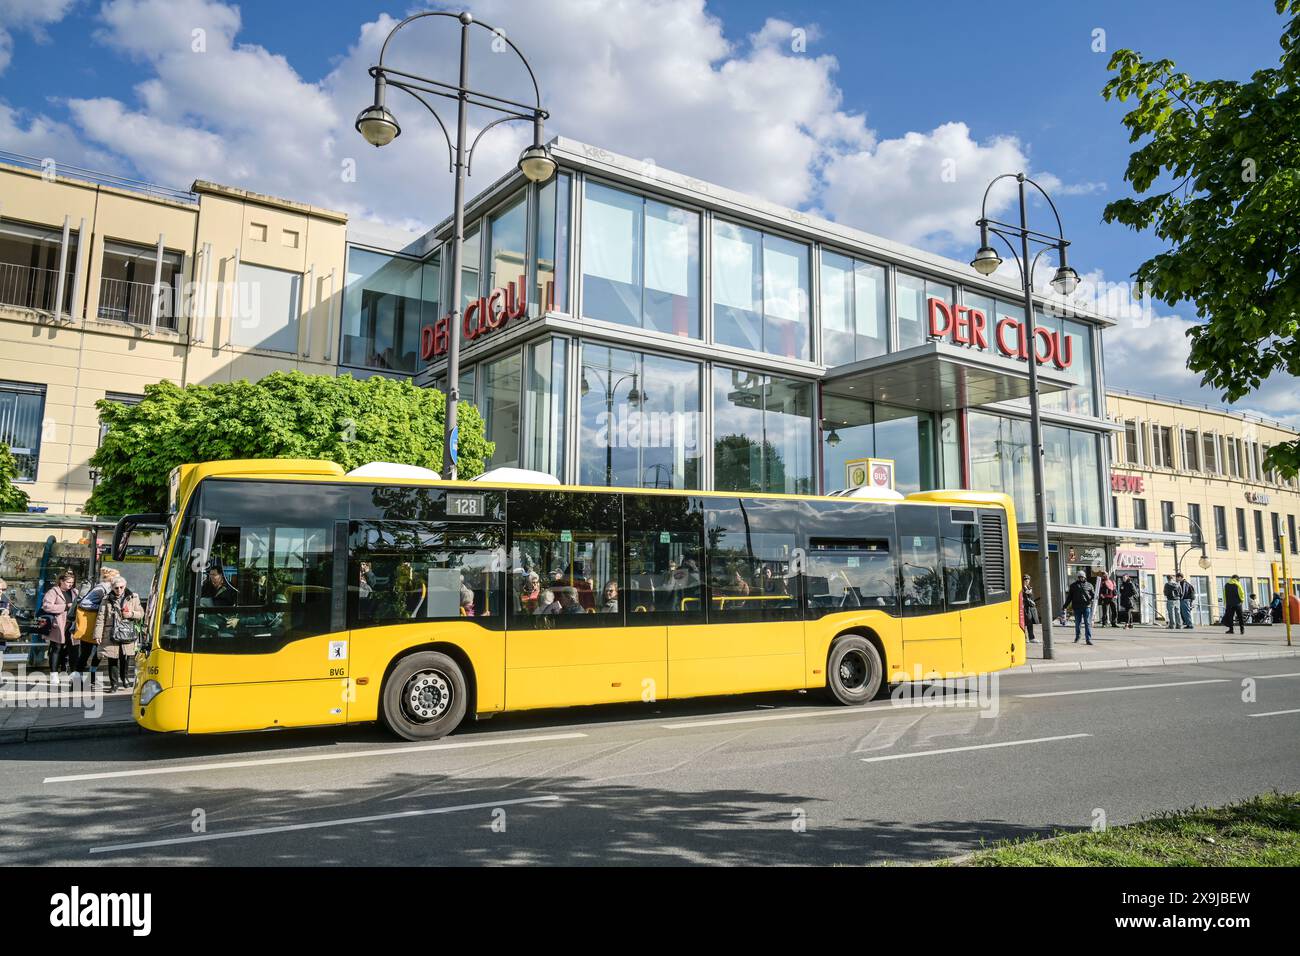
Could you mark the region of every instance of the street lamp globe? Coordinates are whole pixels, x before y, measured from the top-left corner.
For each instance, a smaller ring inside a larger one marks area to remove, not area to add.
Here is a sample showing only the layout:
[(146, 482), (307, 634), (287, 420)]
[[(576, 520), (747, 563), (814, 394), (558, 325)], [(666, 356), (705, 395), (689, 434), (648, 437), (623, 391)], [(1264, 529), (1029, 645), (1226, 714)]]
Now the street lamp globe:
[(1001, 265), (1002, 261), (996, 250), (988, 245), (984, 245), (978, 250), (976, 255), (970, 264), (976, 271), (985, 276), (991, 275)]
[(556, 171), (557, 165), (545, 146), (536, 143), (523, 150), (519, 158), (518, 167), (527, 179), (535, 183), (541, 183), (547, 181)]
[(1199, 559), (1198, 564), (1202, 570), (1208, 570), (1211, 566), (1211, 562), (1206, 555), (1203, 554)]
[(392, 142), (400, 133), (400, 128), (391, 112), (384, 106), (376, 104), (365, 109), (358, 115), (355, 126), (358, 131), (372, 145), (380, 147)]
[(1051, 281), (1051, 286), (1059, 293), (1063, 295), (1070, 295), (1077, 287), (1080, 280), (1078, 275), (1072, 267), (1063, 264), (1059, 267)]

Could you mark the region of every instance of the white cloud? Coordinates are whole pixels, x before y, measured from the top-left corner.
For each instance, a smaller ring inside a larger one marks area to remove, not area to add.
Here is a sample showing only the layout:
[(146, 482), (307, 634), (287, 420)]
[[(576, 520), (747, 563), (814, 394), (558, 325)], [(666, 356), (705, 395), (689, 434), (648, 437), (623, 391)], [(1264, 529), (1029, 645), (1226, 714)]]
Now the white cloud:
[(4, 72), (11, 61), (14, 30), (28, 32), (39, 43), (46, 42), (45, 28), (62, 20), (76, 0), (0, 0), (0, 73)]

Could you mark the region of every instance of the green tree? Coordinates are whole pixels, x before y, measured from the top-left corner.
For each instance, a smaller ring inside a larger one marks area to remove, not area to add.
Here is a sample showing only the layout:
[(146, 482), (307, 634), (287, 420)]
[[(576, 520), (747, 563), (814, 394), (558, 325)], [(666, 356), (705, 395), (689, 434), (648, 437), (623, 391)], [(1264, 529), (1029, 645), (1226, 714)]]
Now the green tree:
[[(145, 400), (133, 406), (102, 399), (98, 404), (102, 424), (108, 426), (104, 441), (90, 462), (101, 477), (84, 510), (97, 515), (157, 510), (166, 504), (168, 475), (175, 465), (234, 459), (295, 458), (333, 460), (347, 470), (372, 461), (392, 461), (441, 470), (445, 402), (441, 391), (416, 387), (410, 382), (377, 376), (358, 381), (349, 376), (316, 376), (295, 372), (275, 372), (261, 380), (180, 387), (167, 381), (145, 387)], [(481, 473), (493, 447), (485, 438), (482, 419), (474, 405), (459, 405), (459, 476), (466, 479)]]
[[(1193, 303), (1204, 322), (1191, 328), (1190, 370), (1202, 373), (1202, 384), (1219, 390), (1227, 402), (1237, 402), (1278, 371), (1300, 378), (1300, 341), (1297, 336), (1300, 313), (1300, 0), (1275, 0), (1276, 13), (1288, 17), (1280, 41), (1280, 66), (1256, 71), (1247, 81), (1192, 79), (1168, 59), (1148, 60), (1130, 49), (1117, 50), (1108, 65), (1114, 75), (1103, 88), (1104, 98), (1135, 102), (1123, 120), (1132, 142), (1145, 141), (1130, 158), (1125, 175), (1138, 197), (1115, 200), (1104, 210), (1104, 221), (1121, 223), (1137, 230), (1150, 229), (1171, 247), (1142, 263), (1134, 275), (1156, 298), (1172, 306), (1183, 300)], [(1293, 476), (1300, 465), (1300, 441), (1272, 446), (1267, 466)]]
[(0, 443), (0, 510), (5, 512), (26, 511), (30, 500), (26, 493), (13, 484), (18, 472), (17, 464), (8, 444)]

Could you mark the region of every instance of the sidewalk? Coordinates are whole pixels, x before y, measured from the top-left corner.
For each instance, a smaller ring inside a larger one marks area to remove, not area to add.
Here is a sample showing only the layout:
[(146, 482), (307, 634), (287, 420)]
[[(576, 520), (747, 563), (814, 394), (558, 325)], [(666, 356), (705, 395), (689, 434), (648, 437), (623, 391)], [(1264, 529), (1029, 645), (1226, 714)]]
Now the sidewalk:
[(6, 668), (0, 688), (0, 744), (31, 742), (77, 738), (125, 736), (142, 732), (131, 715), (131, 693), (122, 691), (113, 694), (73, 691), (65, 682), (53, 693), (43, 682), (34, 690), (28, 676), (20, 682), (16, 680), (12, 668)]
[(1042, 660), (1042, 641), (1028, 645), (1029, 666), (1006, 672), (1003, 677), (1018, 673), (1040, 673), (1056, 671), (1124, 668), (1300, 656), (1300, 625), (1292, 625), (1292, 647), (1287, 646), (1284, 625), (1248, 625), (1245, 634), (1227, 635), (1221, 625), (1198, 626), (1191, 629), (1171, 629), (1158, 625), (1136, 625), (1131, 629), (1093, 627), (1093, 646), (1074, 642), (1073, 622), (1063, 626), (1053, 625), (1053, 661)]

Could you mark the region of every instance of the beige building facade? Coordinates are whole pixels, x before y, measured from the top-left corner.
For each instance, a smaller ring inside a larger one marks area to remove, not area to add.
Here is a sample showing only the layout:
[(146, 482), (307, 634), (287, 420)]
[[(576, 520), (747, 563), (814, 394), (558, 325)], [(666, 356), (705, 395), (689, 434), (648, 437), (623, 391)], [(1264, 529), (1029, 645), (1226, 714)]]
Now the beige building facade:
[[(1137, 568), (1149, 606), (1154, 592), (1155, 606), (1143, 609), (1163, 612), (1161, 593), (1165, 576), (1180, 570), (1196, 586), (1198, 597), (1196, 616), (1203, 623), (1222, 618), (1224, 587), (1231, 574), (1238, 575), (1248, 594), (1267, 605), (1284, 560), (1291, 578), (1300, 577), (1300, 546), (1296, 539), (1300, 516), (1300, 483), (1265, 470), (1262, 463), (1271, 445), (1294, 440), (1298, 432), (1280, 423), (1171, 399), (1112, 389), (1107, 394), (1107, 413), (1120, 429), (1113, 433), (1111, 452), (1111, 495), (1116, 527), (1134, 531), (1191, 533), (1191, 545), (1147, 545), (1156, 558), (1156, 568)], [(1300, 583), (1292, 581), (1292, 590), (1300, 594)]]
[(345, 273), (347, 219), (344, 214), (203, 181), (182, 192), (44, 163), (0, 162), (0, 440), (9, 441), (19, 464), (19, 479), (33, 506), (54, 514), (76, 514), (90, 495), (95, 481), (89, 462), (101, 439), (97, 400), (137, 401), (147, 384), (168, 380), (183, 385), (260, 378), (277, 369), (335, 374), (338, 361), (336, 345)]

